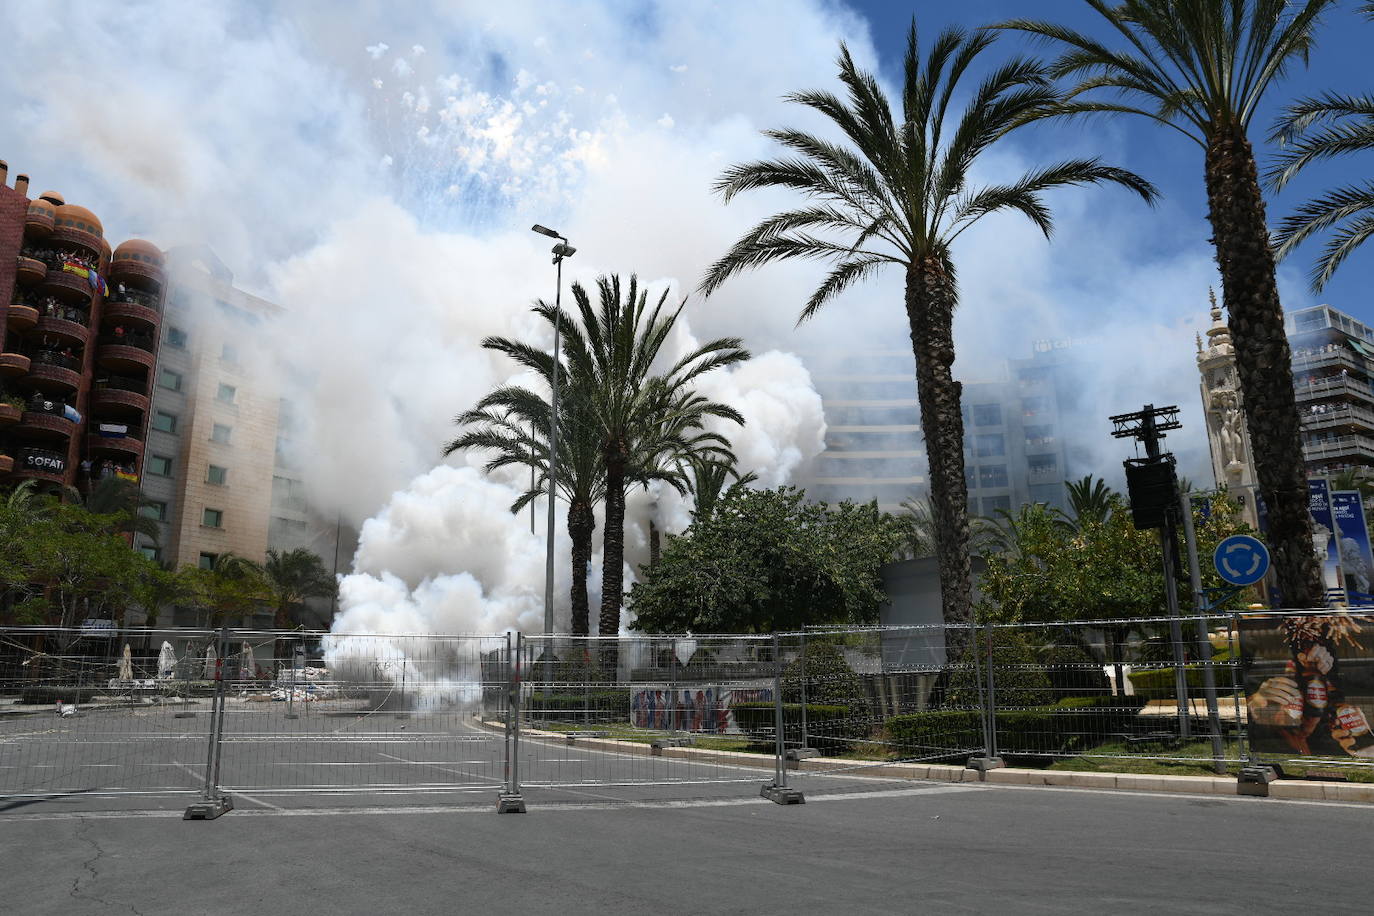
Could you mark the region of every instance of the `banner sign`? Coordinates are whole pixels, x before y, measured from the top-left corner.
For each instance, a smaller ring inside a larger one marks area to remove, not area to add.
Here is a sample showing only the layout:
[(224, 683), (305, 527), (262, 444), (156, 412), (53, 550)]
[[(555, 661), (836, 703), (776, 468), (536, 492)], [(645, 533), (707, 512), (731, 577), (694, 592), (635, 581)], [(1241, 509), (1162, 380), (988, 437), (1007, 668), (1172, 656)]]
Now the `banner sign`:
[(1360, 492), (1354, 491), (1333, 491), (1331, 495), (1332, 516), (1336, 527), (1340, 560), (1347, 596), (1351, 604), (1374, 604), (1374, 554), (1372, 550)]
[(735, 703), (773, 701), (773, 690), (769, 688), (746, 689), (696, 685), (690, 688), (674, 688), (664, 685), (631, 688), (631, 725), (648, 729), (666, 729), (723, 734), (740, 734), (732, 709)]
[(38, 470), (59, 475), (64, 472), (66, 467), (66, 462), (64, 458), (54, 455), (32, 452), (22, 453), (21, 463), (24, 468)]
[(1313, 529), (1314, 549), (1320, 558), (1324, 556), (1323, 569), (1324, 584), (1327, 591), (1340, 587), (1339, 569), (1340, 565), (1340, 555), (1330, 503), (1330, 494), (1328, 482), (1323, 478), (1308, 478), (1309, 500), (1309, 513), (1312, 519)]
[(1339, 612), (1319, 615), (1265, 615), (1240, 617), (1240, 641), (1250, 743), (1256, 755), (1275, 757), (1314, 756), (1374, 759), (1374, 739), (1369, 722), (1374, 718), (1374, 617)]

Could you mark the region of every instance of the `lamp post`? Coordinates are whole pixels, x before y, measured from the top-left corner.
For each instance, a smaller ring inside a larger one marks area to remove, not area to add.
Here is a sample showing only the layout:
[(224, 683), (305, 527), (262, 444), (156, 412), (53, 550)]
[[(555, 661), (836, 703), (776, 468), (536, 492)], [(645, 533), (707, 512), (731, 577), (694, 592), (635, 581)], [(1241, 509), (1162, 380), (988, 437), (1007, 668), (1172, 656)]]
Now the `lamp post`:
[(551, 383), (548, 475), (548, 492), (546, 570), (544, 616), (544, 635), (553, 635), (554, 554), (557, 434), (559, 374), (561, 358), (561, 266), (565, 257), (571, 257), (576, 250), (568, 244), (568, 240), (556, 231), (535, 223), (532, 231), (559, 241), (552, 249), (553, 263), (556, 268), (555, 329)]

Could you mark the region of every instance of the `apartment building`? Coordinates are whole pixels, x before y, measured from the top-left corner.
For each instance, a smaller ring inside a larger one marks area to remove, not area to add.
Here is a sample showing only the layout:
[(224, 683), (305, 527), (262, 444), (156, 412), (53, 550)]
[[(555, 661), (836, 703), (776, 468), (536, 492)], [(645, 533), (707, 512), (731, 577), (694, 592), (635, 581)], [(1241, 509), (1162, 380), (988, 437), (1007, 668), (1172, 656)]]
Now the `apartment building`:
[(1334, 475), (1351, 468), (1374, 467), (1374, 329), (1346, 314), (1326, 305), (1293, 311), (1285, 316), (1285, 326), (1291, 350), (1295, 392), (1301, 417), (1304, 457), (1310, 475)]

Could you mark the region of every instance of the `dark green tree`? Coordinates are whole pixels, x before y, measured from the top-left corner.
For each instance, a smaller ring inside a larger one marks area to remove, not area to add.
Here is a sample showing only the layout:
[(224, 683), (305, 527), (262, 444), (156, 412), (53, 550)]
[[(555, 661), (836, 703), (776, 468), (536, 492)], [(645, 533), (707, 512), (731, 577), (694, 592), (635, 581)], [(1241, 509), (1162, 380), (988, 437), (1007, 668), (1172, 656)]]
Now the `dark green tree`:
[(739, 487), (731, 489), (707, 516), (698, 516), (683, 534), (669, 536), (661, 559), (631, 591), (630, 602), (637, 629), (652, 632), (768, 632), (826, 623), (875, 623), (885, 598), (878, 570), (891, 560), (903, 540), (899, 523), (872, 504), (844, 503), (834, 507), (805, 503), (803, 491), (785, 487), (767, 491)]
[(960, 384), (954, 379), (953, 314), (958, 301), (953, 243), (965, 230), (991, 213), (1020, 212), (1048, 236), (1053, 218), (1043, 193), (1064, 186), (1106, 183), (1122, 184), (1151, 201), (1155, 190), (1136, 175), (1093, 159), (1064, 161), (990, 184), (977, 184), (972, 176), (983, 153), (1063, 101), (1038, 62), (1017, 57), (999, 64), (975, 87), (964, 79), (995, 39), (993, 33), (946, 29), (923, 54), (914, 20), (908, 38), (899, 110), (897, 114), (874, 77), (859, 70), (843, 44), (837, 63), (846, 98), (822, 91), (796, 92), (786, 98), (828, 118), (846, 139), (840, 144), (797, 129), (771, 129), (765, 134), (788, 150), (790, 157), (732, 165), (715, 185), (726, 201), (752, 189), (785, 188), (807, 197), (808, 205), (776, 214), (749, 230), (707, 273), (700, 287), (710, 294), (736, 273), (777, 261), (801, 258), (831, 262), (835, 266), (801, 310), (802, 321), (857, 282), (892, 264), (904, 273), (906, 315), (917, 368), (916, 385), (928, 458), (945, 620), (959, 623), (971, 618), (971, 579)]
[(1067, 115), (1094, 113), (1129, 114), (1148, 118), (1192, 140), (1202, 151), (1212, 239), (1222, 280), (1260, 491), (1268, 508), (1270, 545), (1278, 584), (1289, 607), (1321, 607), (1324, 593), (1312, 541), (1298, 413), (1269, 232), (1249, 126), (1268, 89), (1295, 64), (1306, 62), (1319, 19), (1335, 0), (1085, 0), (1103, 19), (1111, 43), (1051, 21), (1018, 19), (997, 26), (1039, 36), (1064, 50), (1051, 69), (1055, 77), (1077, 81), (1068, 91), (1072, 101), (1061, 109)]
[(1070, 507), (1076, 525), (1104, 523), (1111, 512), (1117, 496), (1103, 479), (1087, 475), (1078, 481), (1065, 481)]

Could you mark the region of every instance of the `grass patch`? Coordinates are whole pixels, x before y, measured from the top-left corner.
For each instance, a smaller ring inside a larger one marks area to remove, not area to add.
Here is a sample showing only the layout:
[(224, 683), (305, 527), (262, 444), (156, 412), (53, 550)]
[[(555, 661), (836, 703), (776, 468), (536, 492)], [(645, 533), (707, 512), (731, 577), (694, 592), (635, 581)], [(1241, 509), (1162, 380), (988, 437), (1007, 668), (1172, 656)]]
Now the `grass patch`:
[[(670, 731), (649, 731), (624, 723), (600, 723), (590, 724), (543, 721), (535, 719), (527, 722), (528, 727), (539, 730), (564, 733), (594, 732), (605, 733), (606, 739), (647, 744), (674, 736)], [(774, 749), (773, 744), (754, 741), (744, 736), (727, 736), (692, 734), (678, 731), (677, 736), (689, 736), (693, 738), (693, 747), (715, 750), (767, 754), (771, 754)]]

